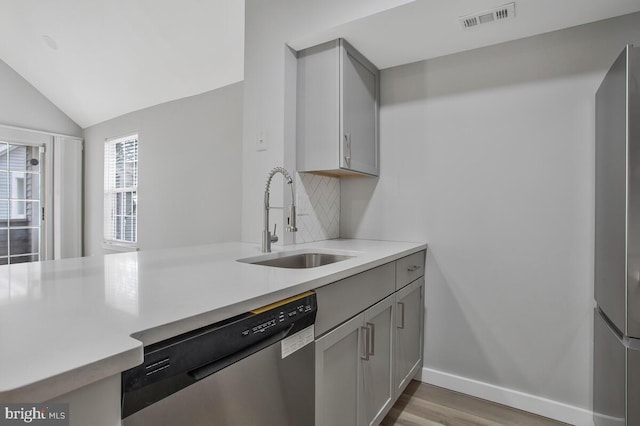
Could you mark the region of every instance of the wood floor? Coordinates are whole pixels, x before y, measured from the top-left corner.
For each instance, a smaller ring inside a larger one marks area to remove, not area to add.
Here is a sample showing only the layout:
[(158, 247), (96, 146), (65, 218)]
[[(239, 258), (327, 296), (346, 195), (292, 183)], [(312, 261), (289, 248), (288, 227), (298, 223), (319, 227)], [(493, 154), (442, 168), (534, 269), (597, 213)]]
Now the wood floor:
[(416, 381), (412, 381), (382, 422), (380, 426), (434, 426), (438, 425), (459, 426), (494, 426), (503, 425), (508, 426), (520, 425), (527, 426), (557, 426), (566, 424), (516, 409), (470, 396)]

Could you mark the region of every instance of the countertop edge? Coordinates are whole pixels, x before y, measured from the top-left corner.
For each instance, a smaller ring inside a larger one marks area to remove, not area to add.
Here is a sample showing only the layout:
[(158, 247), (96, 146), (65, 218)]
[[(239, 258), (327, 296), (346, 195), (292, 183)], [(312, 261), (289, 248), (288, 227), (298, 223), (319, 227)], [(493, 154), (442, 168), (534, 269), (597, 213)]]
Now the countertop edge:
[(228, 318), (232, 316), (285, 298), (308, 290), (312, 290), (344, 279), (429, 248), (426, 243), (406, 242), (415, 246), (313, 279), (306, 280), (291, 286), (202, 313), (133, 333), (126, 337), (127, 341), (119, 347), (125, 350), (114, 349), (113, 353), (93, 362), (50, 376), (16, 388), (0, 390), (0, 402), (6, 403), (31, 402), (42, 402), (58, 397), (141, 364), (143, 360), (143, 346)]
[(4, 403), (23, 403), (28, 402), (33, 403), (44, 402), (63, 395), (111, 376), (118, 374), (143, 362), (143, 348), (142, 343), (134, 339), (129, 339), (132, 345), (130, 349), (118, 352), (92, 363), (52, 376), (43, 379), (15, 389), (0, 391), (0, 400)]
[(302, 282), (293, 286), (267, 294), (248, 299), (230, 306), (216, 309), (169, 323), (164, 324), (148, 329), (132, 333), (131, 337), (142, 342), (143, 345), (148, 345), (225, 319), (278, 301), (297, 294), (339, 281), (427, 249), (427, 244), (422, 244), (416, 247), (398, 252), (387, 256), (318, 278)]

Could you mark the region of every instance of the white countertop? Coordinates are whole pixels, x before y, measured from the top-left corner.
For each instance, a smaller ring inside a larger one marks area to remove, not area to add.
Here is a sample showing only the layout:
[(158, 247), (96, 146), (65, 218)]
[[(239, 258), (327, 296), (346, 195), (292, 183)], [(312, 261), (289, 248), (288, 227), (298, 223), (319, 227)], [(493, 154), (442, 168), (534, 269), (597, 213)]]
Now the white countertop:
[(426, 248), (426, 244), (359, 240), (330, 240), (275, 248), (274, 252), (316, 249), (353, 252), (354, 258), (312, 269), (286, 269), (240, 263), (237, 259), (261, 255), (258, 244), (228, 243), (21, 264), (0, 267), (0, 402), (37, 402), (44, 401), (140, 364), (143, 356), (142, 344), (149, 344), (356, 274)]

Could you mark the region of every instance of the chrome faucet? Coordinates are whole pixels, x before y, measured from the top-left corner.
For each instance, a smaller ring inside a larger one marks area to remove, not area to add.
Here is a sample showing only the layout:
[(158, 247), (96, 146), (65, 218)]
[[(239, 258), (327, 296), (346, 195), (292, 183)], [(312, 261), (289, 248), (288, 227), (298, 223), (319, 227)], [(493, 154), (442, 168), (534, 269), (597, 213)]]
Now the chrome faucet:
[(276, 228), (274, 225), (274, 231), (273, 236), (269, 230), (269, 211), (270, 207), (269, 202), (270, 188), (271, 180), (276, 173), (281, 173), (284, 177), (286, 181), (291, 187), (291, 194), (292, 200), (289, 209), (289, 214), (288, 223), (286, 227), (286, 231), (291, 232), (297, 232), (296, 221), (296, 217), (295, 196), (293, 186), (293, 180), (287, 171), (287, 170), (281, 167), (275, 167), (270, 172), (266, 184), (264, 196), (264, 226), (262, 234), (262, 252), (271, 252), (271, 243), (279, 241), (276, 232)]

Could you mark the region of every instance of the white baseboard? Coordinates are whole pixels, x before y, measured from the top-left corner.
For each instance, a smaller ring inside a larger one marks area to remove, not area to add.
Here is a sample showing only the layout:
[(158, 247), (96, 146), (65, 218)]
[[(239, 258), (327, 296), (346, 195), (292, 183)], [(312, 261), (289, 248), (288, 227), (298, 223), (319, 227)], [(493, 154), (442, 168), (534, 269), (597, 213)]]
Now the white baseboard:
[(463, 377), (427, 368), (423, 368), (416, 378), (420, 381), (505, 405), (577, 426), (593, 426), (592, 411), (548, 399)]

